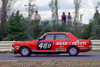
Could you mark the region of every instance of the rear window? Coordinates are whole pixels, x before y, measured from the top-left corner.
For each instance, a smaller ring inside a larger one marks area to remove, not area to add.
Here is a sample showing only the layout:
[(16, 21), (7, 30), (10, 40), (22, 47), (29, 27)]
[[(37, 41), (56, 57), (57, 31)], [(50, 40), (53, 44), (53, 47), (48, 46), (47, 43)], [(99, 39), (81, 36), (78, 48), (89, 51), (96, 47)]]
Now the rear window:
[(70, 39), (66, 36), (68, 35), (62, 34), (56, 34), (56, 40), (68, 39)]

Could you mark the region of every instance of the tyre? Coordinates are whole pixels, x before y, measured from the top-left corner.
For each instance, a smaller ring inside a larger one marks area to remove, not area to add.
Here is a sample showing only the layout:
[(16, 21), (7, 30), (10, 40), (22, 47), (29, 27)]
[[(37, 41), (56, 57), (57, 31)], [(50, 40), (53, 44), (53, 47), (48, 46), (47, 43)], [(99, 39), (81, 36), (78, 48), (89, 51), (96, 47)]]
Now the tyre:
[(27, 47), (22, 47), (20, 50), (20, 52), (21, 56), (26, 57), (31, 55), (31, 52), (29, 48)]
[(77, 56), (79, 53), (79, 51), (77, 47), (73, 46), (68, 48), (68, 52), (70, 56)]

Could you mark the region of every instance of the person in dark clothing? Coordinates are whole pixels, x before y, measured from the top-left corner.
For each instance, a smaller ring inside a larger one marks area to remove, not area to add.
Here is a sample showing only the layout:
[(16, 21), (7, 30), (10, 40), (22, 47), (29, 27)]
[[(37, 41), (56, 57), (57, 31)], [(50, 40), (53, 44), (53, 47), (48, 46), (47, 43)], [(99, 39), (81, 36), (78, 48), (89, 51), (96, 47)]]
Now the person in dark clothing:
[(98, 11), (97, 9), (94, 15), (94, 21), (96, 21), (95, 24), (99, 24), (100, 26), (100, 15)]
[(62, 24), (65, 23), (66, 23), (66, 16), (65, 12), (63, 12), (62, 19)]

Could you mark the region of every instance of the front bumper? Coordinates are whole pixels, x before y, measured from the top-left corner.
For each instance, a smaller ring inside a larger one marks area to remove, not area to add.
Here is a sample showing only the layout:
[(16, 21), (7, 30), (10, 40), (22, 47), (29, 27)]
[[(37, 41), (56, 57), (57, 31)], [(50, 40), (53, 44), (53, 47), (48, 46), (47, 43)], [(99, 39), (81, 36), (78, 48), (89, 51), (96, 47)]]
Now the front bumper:
[(13, 48), (12, 50), (13, 54), (17, 54), (19, 52), (16, 52)]

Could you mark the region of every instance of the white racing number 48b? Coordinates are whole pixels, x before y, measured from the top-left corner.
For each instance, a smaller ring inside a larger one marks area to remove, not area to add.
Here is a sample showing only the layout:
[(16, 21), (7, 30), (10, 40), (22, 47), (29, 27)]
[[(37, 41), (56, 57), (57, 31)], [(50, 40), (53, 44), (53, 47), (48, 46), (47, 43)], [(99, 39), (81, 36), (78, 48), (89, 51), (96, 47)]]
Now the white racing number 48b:
[(43, 46), (43, 43), (40, 43), (39, 46), (41, 50)]
[(44, 43), (46, 42), (41, 42), (40, 44), (39, 42), (37, 48), (40, 49), (51, 49), (52, 47), (52, 43), (50, 42)]

